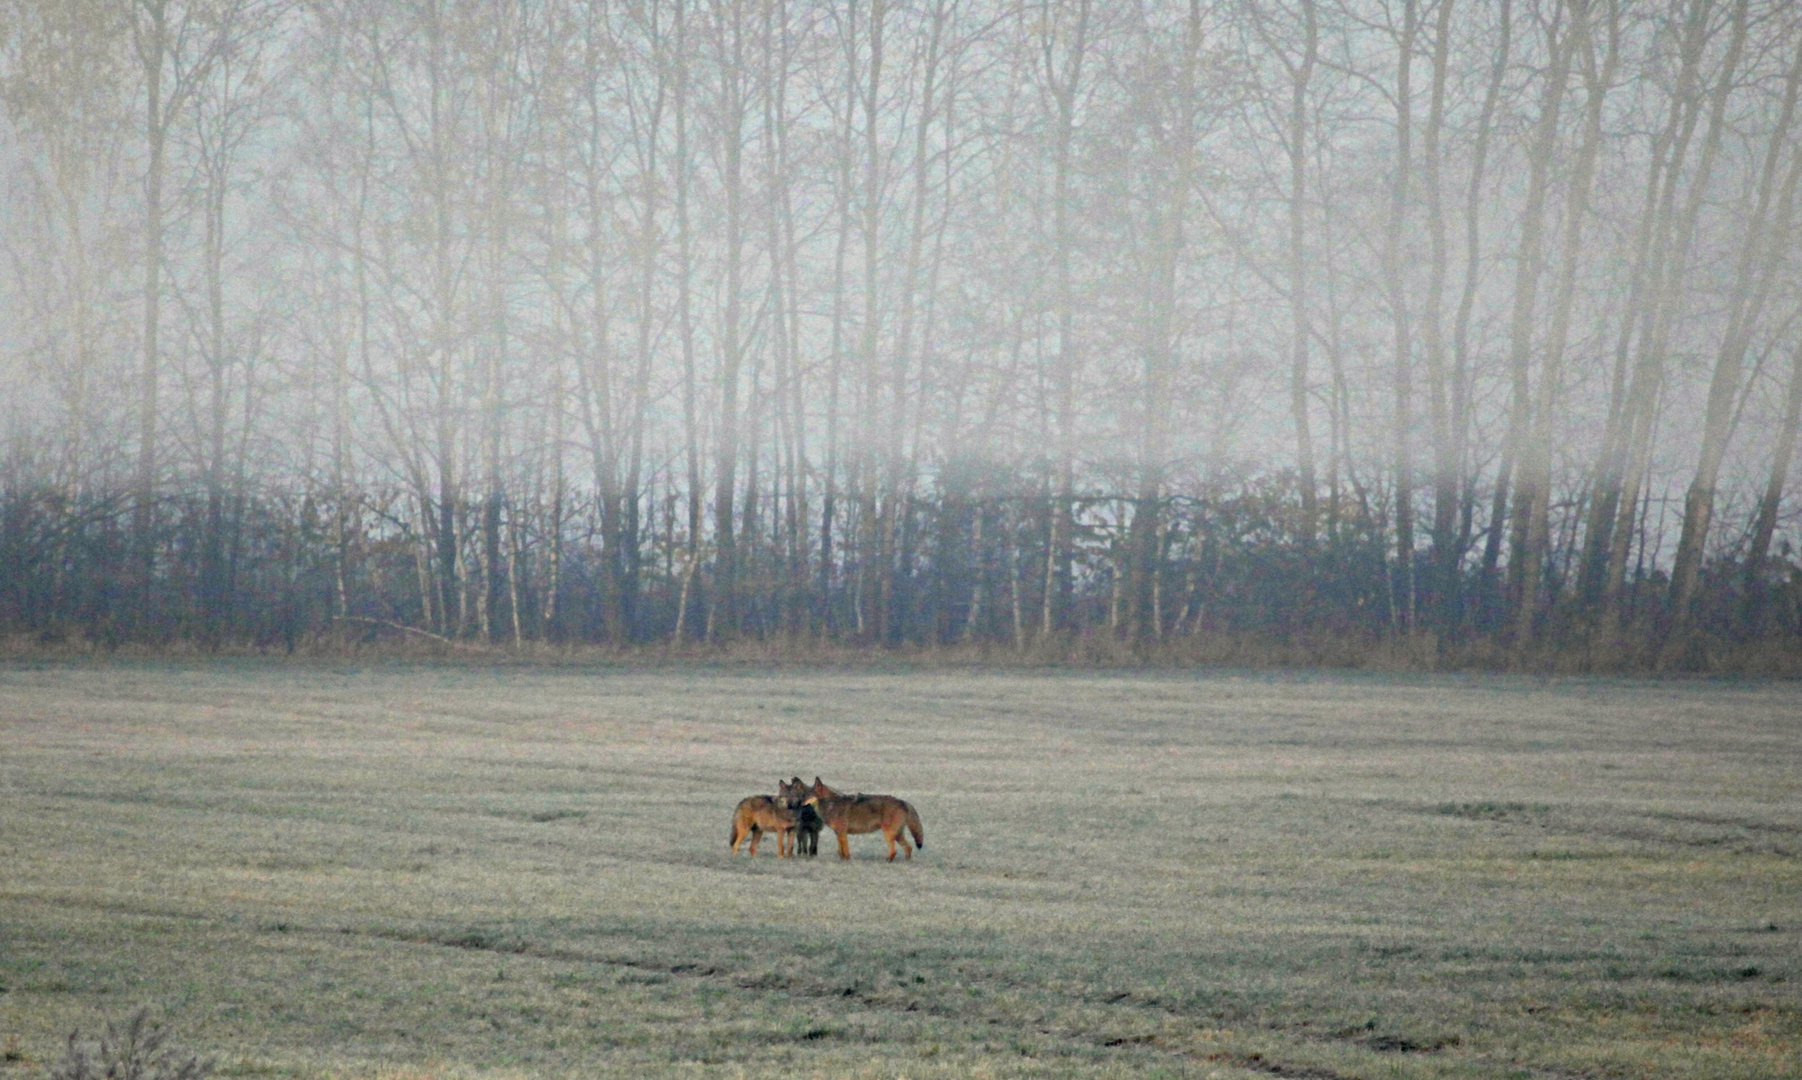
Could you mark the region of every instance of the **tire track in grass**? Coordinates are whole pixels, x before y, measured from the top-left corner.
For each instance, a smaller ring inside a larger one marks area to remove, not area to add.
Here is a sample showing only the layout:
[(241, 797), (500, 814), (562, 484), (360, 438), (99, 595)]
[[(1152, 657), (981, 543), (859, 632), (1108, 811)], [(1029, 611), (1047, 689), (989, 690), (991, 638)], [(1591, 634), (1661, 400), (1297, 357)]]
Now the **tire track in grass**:
[(1251, 1071), (1296, 1080), (1358, 1080), (1353, 1075), (1312, 1066), (1291, 1065), (1267, 1059), (1260, 1052), (1242, 1055), (1224, 1054), (1212, 1054), (1192, 1057), (1212, 1063), (1228, 1064)]
[[(774, 973), (744, 974), (723, 965), (613, 956), (575, 949), (545, 946), (522, 938), (493, 935), (480, 931), (430, 933), (398, 929), (340, 927), (333, 929), (283, 924), (282, 932), (357, 936), (394, 942), (527, 957), (555, 962), (592, 964), (684, 979), (727, 981), (740, 990), (781, 993), (800, 998), (843, 1000), (877, 1013), (914, 1013), (968, 1025), (982, 1024), (1035, 1034), (1057, 1042), (1107, 1050), (1150, 1049), (1172, 1058), (1226, 1065), (1297, 1080), (1360, 1080), (1356, 1074), (1274, 1060), (1261, 1053), (1199, 1053), (1165, 1045), (1163, 1037), (1150, 1034), (1111, 1037), (1093, 1032), (1042, 1027), (1021, 1028), (1000, 1018), (915, 998), (904, 1003), (848, 985), (794, 978)], [(1156, 1011), (1175, 1016), (1182, 1014), (1166, 1007), (1138, 1004), (1121, 1006), (1083, 998), (1084, 1005), (1124, 1008), (1137, 1012)], [(802, 1038), (819, 1038), (809, 1031)]]
[[(448, 935), (377, 929), (361, 930), (345, 927), (336, 931), (316, 930), (311, 932), (353, 934), (400, 942), (531, 957), (558, 962), (595, 964), (696, 980), (729, 980), (737, 989), (781, 993), (796, 997), (848, 1000), (874, 1012), (916, 1013), (966, 1024), (980, 1023), (1026, 1031), (1060, 1042), (1107, 1050), (1150, 1049), (1173, 1058), (1228, 1066), (1291, 1080), (1362, 1080), (1363, 1074), (1274, 1058), (1261, 1051), (1241, 1052), (1231, 1051), (1203, 1052), (1168, 1046), (1163, 1035), (1145, 1034), (1109, 1037), (1100, 1033), (1039, 1027), (1020, 1029), (995, 1016), (972, 1015), (972, 1010), (912, 999), (903, 1004), (852, 985), (837, 985), (767, 973), (747, 975), (721, 965), (620, 957), (534, 944), (522, 938), (499, 938), (477, 931)], [(1137, 1013), (1153, 1012), (1188, 1019), (1180, 1010), (1154, 1003), (1128, 1003), (1131, 994), (1113, 994), (1102, 1000), (1086, 996), (1077, 1000), (1092, 1007), (1127, 1009)], [(1588, 1080), (1585, 1076), (1527, 1067), (1534, 1080)], [(1473, 1065), (1521, 1070), (1524, 1066), (1472, 1059)], [(1437, 1051), (1440, 1047), (1415, 1047), (1391, 1046), (1392, 1051)], [(1309, 1041), (1329, 1041), (1330, 1037), (1314, 1037)], [(818, 1038), (809, 1031), (803, 1038)]]
[[(672, 962), (667, 958), (636, 958), (540, 944), (523, 937), (472, 929), (454, 930), (304, 925), (284, 920), (260, 920), (246, 926), (241, 920), (140, 903), (0, 891), (0, 900), (77, 907), (104, 912), (214, 924), (265, 933), (353, 938), (524, 957), (561, 963), (589, 964), (684, 979), (726, 981), (739, 990), (782, 993), (798, 998), (842, 1000), (877, 1013), (914, 1013), (971, 1026), (982, 1025), (1032, 1033), (1061, 1043), (1111, 1051), (1150, 1050), (1172, 1058), (1231, 1067), (1290, 1080), (1364, 1080), (1365, 1071), (1349, 1072), (1274, 1057), (1263, 1051), (1199, 1051), (1168, 1045), (1166, 1037), (1155, 1033), (1118, 1035), (1091, 1030), (1020, 1026), (963, 1005), (957, 1007), (917, 998), (901, 1001), (851, 985), (792, 977), (773, 972), (747, 973), (714, 963)], [(1193, 1016), (1161, 1002), (1136, 1000), (1129, 991), (1064, 999), (1089, 1007), (1141, 1015), (1153, 1013), (1184, 1020)], [(1569, 1073), (1516, 1062), (1501, 1062), (1472, 1056), (1465, 1059), (1474, 1067), (1523, 1071), (1536, 1080), (1594, 1080), (1590, 1073)], [(1418, 1046), (1379, 1035), (1369, 1050), (1383, 1055), (1380, 1069), (1391, 1069), (1395, 1053), (1436, 1053), (1442, 1046)], [(1268, 1033), (1284, 1039), (1331, 1044), (1345, 1042), (1345, 1035), (1290, 1031)], [(804, 1033), (803, 1038), (823, 1037)]]
[[(515, 938), (504, 947), (489, 942), (480, 931), (448, 938), (381, 930), (358, 931), (346, 927), (337, 933), (358, 934), (410, 943), (520, 955), (562, 962), (589, 963), (691, 979), (728, 979), (737, 989), (771, 991), (798, 997), (849, 1000), (871, 1011), (915, 1013), (968, 1024), (980, 1021), (997, 1027), (1006, 1024), (1001, 1018), (973, 1016), (972, 1011), (913, 999), (904, 1005), (855, 987), (769, 974), (744, 975), (720, 965), (603, 956), (571, 949), (546, 948)], [(1288, 1080), (1364, 1080), (1369, 1074), (1283, 1060), (1259, 1051), (1197, 1051), (1168, 1046), (1163, 1035), (1149, 1034), (1108, 1037), (1099, 1033), (1032, 1027), (1031, 1032), (1061, 1042), (1108, 1050), (1149, 1048), (1173, 1058), (1233, 1067)], [(1465, 1058), (1473, 1067), (1524, 1073), (1534, 1080), (1596, 1080), (1590, 1072), (1572, 1073), (1523, 1063), (1498, 1061), (1474, 1056)], [(1367, 1049), (1385, 1056), (1374, 1068), (1392, 1076), (1393, 1054), (1434, 1053), (1451, 1044), (1421, 1046), (1395, 1036), (1377, 1036)], [(1180, 1010), (1154, 1002), (1132, 1002), (1130, 993), (1116, 993), (1103, 998), (1079, 997), (1081, 1004), (1104, 1008), (1122, 1008), (1138, 1013), (1155, 1012), (1182, 1019), (1190, 1018)], [(1326, 1043), (1345, 1041), (1343, 1035), (1286, 1032), (1283, 1037)]]
[[(1536, 829), (1565, 836), (1603, 838), (1670, 848), (1714, 849), (1734, 854), (1763, 855), (1789, 859), (1802, 858), (1802, 825), (1738, 816), (1639, 809), (1621, 806), (1590, 807), (1585, 813), (1567, 805), (1499, 801), (1419, 803), (1388, 800), (1359, 801), (1360, 805), (1380, 807), (1405, 814), (1443, 817), (1521, 830)], [(1728, 832), (1683, 831), (1682, 826), (1701, 826)]]

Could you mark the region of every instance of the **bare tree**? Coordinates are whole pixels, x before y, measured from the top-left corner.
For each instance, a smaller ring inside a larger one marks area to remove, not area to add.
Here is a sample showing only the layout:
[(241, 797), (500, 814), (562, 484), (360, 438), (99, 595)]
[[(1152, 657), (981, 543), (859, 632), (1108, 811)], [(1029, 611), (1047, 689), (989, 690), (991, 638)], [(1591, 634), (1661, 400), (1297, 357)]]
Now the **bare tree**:
[(1412, 438), (1413, 352), (1411, 316), (1402, 263), (1402, 243), (1411, 197), (1413, 116), (1412, 64), (1420, 24), (1416, 0), (1404, 0), (1402, 22), (1398, 36), (1397, 82), (1393, 98), (1396, 115), (1396, 146), (1381, 260), (1390, 316), (1394, 361), (1394, 514), (1397, 569), (1401, 577), (1396, 626), (1403, 635), (1412, 633), (1415, 607), (1413, 472)]
[[(1460, 563), (1471, 544), (1478, 485), (1469, 477), (1468, 448), (1471, 420), (1471, 384), (1470, 335), (1480, 281), (1483, 193), (1495, 125), (1494, 119), (1512, 49), (1512, 0), (1499, 0), (1490, 72), (1477, 122), (1470, 164), (1464, 216), (1464, 257), (1463, 279), (1453, 331), (1449, 396), (1448, 435), (1463, 491), (1459, 499), (1457, 544), (1438, 552), (1439, 573), (1446, 586), (1446, 627), (1463, 618), (1464, 606), (1458, 585)], [(1483, 572), (1485, 582), (1492, 581), (1498, 556), (1499, 530), (1492, 529), (1484, 555)]]
[(280, 14), (279, 8), (245, 0), (218, 10), (209, 71), (193, 85), (193, 107), (178, 133), (190, 141), (202, 229), (200, 312), (193, 333), (203, 362), (206, 401), (200, 439), (206, 503), (202, 534), (198, 597), (204, 642), (217, 646), (230, 612), (226, 552), (227, 431), (231, 413), (231, 371), (248, 372), (249, 358), (232, 355), (226, 295), (226, 264), (230, 226), (227, 212), (245, 147), (271, 115), (272, 85), (264, 57)]
[[(1529, 172), (1513, 286), (1508, 342), (1508, 369), (1511, 392), (1507, 434), (1497, 478), (1484, 557), (1485, 571), (1494, 574), (1504, 523), (1511, 525), (1507, 606), (1510, 611), (1520, 608), (1527, 523), (1525, 513), (1507, 514), (1514, 469), (1518, 469), (1532, 421), (1531, 363), (1535, 329), (1538, 324), (1538, 298), (1544, 267), (1545, 231), (1558, 129), (1569, 78), (1576, 37), (1565, 20), (1567, 4), (1559, 2), (1540, 21), (1549, 67), (1543, 82), (1527, 157)], [(1517, 505), (1523, 501), (1519, 493), (1514, 493)]]
[(1449, 269), (1448, 235), (1442, 177), (1454, 0), (1439, 0), (1433, 34), (1430, 100), (1421, 157), (1429, 243), (1429, 279), (1420, 324), (1427, 379), (1427, 400), (1432, 457), (1433, 511), (1431, 530), (1431, 565), (1427, 585), (1428, 595), (1436, 600), (1438, 629), (1446, 629), (1447, 597), (1455, 593), (1458, 559), (1455, 525), (1458, 502), (1458, 452), (1451, 424), (1443, 307)]
[(1052, 190), (1054, 299), (1058, 343), (1053, 376), (1056, 422), (1053, 504), (1049, 514), (1040, 634), (1048, 636), (1056, 630), (1071, 587), (1074, 523), (1076, 424), (1076, 390), (1081, 361), (1075, 326), (1076, 312), (1071, 264), (1073, 243), (1071, 215), (1073, 158), (1077, 111), (1090, 35), (1090, 0), (1042, 0), (1038, 14), (1043, 68), (1040, 76), (1053, 110), (1052, 151), (1053, 186)]
[[(1748, 216), (1729, 298), (1728, 317), (1710, 380), (1698, 464), (1686, 495), (1684, 517), (1671, 577), (1671, 644), (1678, 645), (1690, 626), (1703, 548), (1713, 518), (1719, 475), (1738, 416), (1743, 367), (1750, 344), (1775, 289), (1792, 237), (1799, 179), (1802, 175), (1802, 148), (1795, 147), (1792, 131), (1802, 79), (1802, 39), (1800, 35), (1786, 75), (1780, 112), (1770, 133), (1753, 206)], [(1733, 11), (1735, 46), (1746, 35), (1747, 5), (1743, 2)]]
[(858, 633), (879, 632), (886, 625), (880, 612), (882, 567), (878, 565), (884, 492), (880, 490), (881, 471), (872, 449), (881, 443), (873, 437), (880, 425), (882, 385), (878, 352), (881, 327), (880, 290), (882, 209), (885, 202), (885, 155), (882, 137), (881, 110), (888, 7), (887, 0), (871, 0), (867, 22), (867, 80), (858, 87), (863, 117), (863, 177), (861, 193), (862, 307), (858, 354), (862, 403), (859, 428), (863, 434), (855, 459), (852, 483), (859, 506), (858, 532), (862, 550), (857, 555), (858, 600), (856, 607)]
[(841, 401), (848, 336), (847, 324), (848, 251), (853, 232), (852, 206), (856, 107), (859, 98), (857, 0), (850, 0), (836, 24), (843, 63), (843, 90), (836, 96), (828, 96), (829, 108), (837, 107), (833, 173), (835, 237), (830, 302), (831, 317), (826, 402), (826, 443), (820, 531), (819, 605), (822, 631), (829, 633), (834, 627), (835, 550), (841, 455)]
[(717, 546), (717, 575), (710, 635), (733, 636), (740, 630), (739, 554), (734, 515), (740, 435), (739, 394), (745, 347), (742, 324), (745, 228), (743, 155), (749, 110), (745, 0), (712, 0), (709, 12), (710, 45), (716, 69), (716, 97), (713, 112), (724, 207), (724, 241), (723, 302), (717, 347), (719, 395), (715, 479), (715, 539)]
[(669, 15), (662, 0), (656, 0), (636, 10), (634, 31), (644, 51), (627, 80), (627, 112), (631, 130), (639, 205), (637, 228), (638, 274), (635, 319), (634, 365), (630, 382), (623, 520), (616, 546), (620, 553), (619, 618), (628, 637), (637, 635), (641, 571), (640, 507), (643, 502), (647, 414), (655, 354), (656, 329), (661, 313), (657, 300), (663, 230), (661, 196), (664, 184), (663, 164), (665, 119), (673, 75)]
[(184, 3), (179, 0), (134, 0), (131, 31), (142, 82), (146, 155), (143, 204), (143, 314), (137, 408), (138, 418), (137, 476), (133, 526), (137, 555), (139, 619), (149, 620), (156, 551), (156, 501), (161, 471), (158, 448), (160, 374), (164, 363), (161, 351), (165, 218), (164, 188), (169, 137), (229, 40), (219, 28), (231, 22), (202, 2)]
[(689, 14), (685, 0), (673, 0), (673, 77), (675, 144), (673, 208), (676, 219), (677, 245), (677, 319), (682, 359), (682, 403), (684, 458), (687, 476), (687, 567), (673, 636), (680, 641), (685, 629), (693, 583), (701, 561), (704, 498), (697, 398), (699, 390), (692, 287), (694, 266), (691, 203), (695, 166), (689, 126), (692, 82), (689, 55)]
[[(1541, 592), (1550, 544), (1551, 451), (1554, 438), (1554, 415), (1564, 385), (1563, 363), (1570, 333), (1577, 280), (1595, 172), (1600, 152), (1604, 100), (1614, 82), (1619, 56), (1619, 4), (1608, 0), (1599, 14), (1590, 3), (1572, 4), (1567, 46), (1580, 63), (1586, 91), (1581, 140), (1566, 191), (1562, 262), (1543, 351), (1538, 390), (1532, 408), (1530, 433), (1519, 454), (1521, 484), (1517, 494), (1516, 519), (1524, 521), (1524, 544), (1513, 556), (1521, 563), (1514, 635), (1523, 644), (1534, 636), (1535, 622), (1542, 609)], [(1598, 46), (1595, 15), (1603, 16), (1602, 41)]]
[(1149, 249), (1144, 272), (1146, 297), (1140, 327), (1140, 389), (1137, 499), (1132, 510), (1128, 563), (1131, 636), (1145, 640), (1162, 635), (1158, 599), (1164, 526), (1162, 510), (1171, 410), (1170, 394), (1177, 351), (1178, 277), (1186, 239), (1185, 221), (1196, 170), (1196, 148), (1204, 103), (1200, 68), (1204, 51), (1201, 0), (1190, 0), (1171, 81), (1158, 80), (1140, 90), (1166, 100), (1167, 111), (1148, 99), (1139, 106), (1154, 126), (1147, 196)]
[[(1602, 581), (1600, 635), (1611, 638), (1621, 619), (1629, 545), (1652, 450), (1653, 436), (1673, 327), (1680, 308), (1695, 229), (1724, 134), (1724, 116), (1747, 33), (1747, 0), (1736, 0), (1729, 39), (1712, 87), (1705, 86), (1702, 70), (1714, 0), (1690, 0), (1682, 9), (1682, 27), (1678, 42), (1679, 69), (1671, 95), (1667, 121), (1653, 153), (1645, 212), (1639, 243), (1641, 254), (1617, 354), (1614, 396), (1597, 485), (1600, 518), (1592, 514), (1592, 548), (1607, 552)], [(1684, 169), (1687, 152), (1706, 106), (1709, 118), (1700, 155), (1693, 169)], [(1637, 346), (1630, 382), (1626, 380), (1626, 357), (1630, 343)], [(1687, 172), (1688, 185), (1682, 207), (1676, 201)]]

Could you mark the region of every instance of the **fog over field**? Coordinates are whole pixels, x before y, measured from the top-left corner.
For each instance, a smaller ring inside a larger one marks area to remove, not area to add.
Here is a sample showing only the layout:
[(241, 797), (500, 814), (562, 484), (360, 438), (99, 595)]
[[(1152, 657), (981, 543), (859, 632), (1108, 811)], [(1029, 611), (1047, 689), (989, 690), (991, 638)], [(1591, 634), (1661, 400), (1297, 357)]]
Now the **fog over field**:
[(1802, 400), (1796, 222), (1802, 178), (1802, 9), (1788, 0), (835, 0), (409, 0), (3, 0), (0, 20), (0, 631), (52, 642), (284, 646), (404, 635), (506, 644), (750, 638), (1029, 647), (1088, 635), (1144, 647), (1208, 636), (1414, 643), (1499, 665), (1552, 655), (1587, 670), (1751, 668), (1802, 649), (1802, 571), (1792, 464)]
[[(182, 1045), (215, 1058), (223, 1075), (290, 1077), (893, 1077), (1732, 1078), (1802, 1077), (1802, 731), (1802, 690), (1791, 684), (1223, 674), (1196, 676), (326, 666), (216, 663), (7, 666), (0, 684), (0, 1079), (37, 1080), (69, 1035), (148, 1002)], [(792, 775), (907, 798), (923, 817), (926, 845), (911, 861), (886, 862), (879, 837), (852, 836), (853, 858), (783, 859), (730, 854), (727, 831), (736, 801)]]

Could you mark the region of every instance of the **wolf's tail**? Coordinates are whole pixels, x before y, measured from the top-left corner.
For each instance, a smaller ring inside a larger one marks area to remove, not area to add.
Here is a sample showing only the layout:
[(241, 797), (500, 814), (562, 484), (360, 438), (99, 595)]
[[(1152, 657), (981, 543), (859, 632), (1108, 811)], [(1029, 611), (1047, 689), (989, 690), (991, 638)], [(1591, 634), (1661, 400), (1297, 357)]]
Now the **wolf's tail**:
[(915, 809), (909, 804), (904, 804), (906, 811), (906, 821), (915, 841), (915, 847), (923, 850), (924, 845), (923, 828), (920, 817)]

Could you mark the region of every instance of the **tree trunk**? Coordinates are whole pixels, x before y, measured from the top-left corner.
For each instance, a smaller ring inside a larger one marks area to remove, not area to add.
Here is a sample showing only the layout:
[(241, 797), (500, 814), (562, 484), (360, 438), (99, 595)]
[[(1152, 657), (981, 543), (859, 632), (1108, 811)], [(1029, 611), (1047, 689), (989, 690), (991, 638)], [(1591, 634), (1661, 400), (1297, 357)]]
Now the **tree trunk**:
[(836, 534), (841, 453), (840, 440), (841, 402), (846, 346), (848, 248), (853, 229), (851, 207), (855, 115), (858, 96), (856, 0), (848, 0), (843, 33), (845, 74), (842, 123), (838, 132), (835, 217), (837, 222), (832, 275), (830, 356), (826, 397), (827, 440), (821, 513), (817, 615), (822, 636), (829, 637), (835, 634)]
[[(1076, 103), (1088, 41), (1090, 0), (1075, 0), (1074, 26), (1064, 26), (1047, 18), (1042, 28), (1044, 78), (1055, 102), (1053, 224), (1055, 299), (1059, 341), (1053, 382), (1056, 405), (1055, 470), (1041, 617), (1041, 635), (1054, 634), (1064, 620), (1071, 588), (1074, 553), (1074, 462), (1076, 446), (1076, 383), (1081, 362), (1075, 337), (1075, 309), (1071, 265), (1073, 241), (1070, 220), (1070, 196)], [(1060, 72), (1055, 50), (1060, 37), (1065, 45)]]
[(1164, 472), (1169, 453), (1170, 392), (1176, 352), (1178, 281), (1189, 193), (1194, 184), (1194, 162), (1200, 106), (1197, 79), (1202, 47), (1201, 0), (1190, 0), (1178, 85), (1177, 117), (1166, 143), (1155, 150), (1163, 159), (1159, 173), (1169, 181), (1152, 195), (1153, 226), (1149, 292), (1141, 349), (1139, 481), (1127, 551), (1129, 634), (1137, 642), (1157, 637), (1154, 589), (1161, 549)]
[(1400, 594), (1397, 598), (1397, 628), (1404, 636), (1412, 633), (1414, 609), (1414, 538), (1412, 433), (1412, 332), (1402, 265), (1401, 240), (1407, 217), (1411, 179), (1412, 103), (1411, 77), (1415, 37), (1418, 31), (1416, 0), (1405, 0), (1395, 97), (1397, 145), (1389, 212), (1383, 247), (1385, 289), (1388, 295), (1393, 339), (1394, 379), (1395, 542)]
[[(1471, 419), (1469, 335), (1474, 313), (1480, 267), (1482, 194), (1494, 125), (1493, 119), (1511, 54), (1512, 32), (1512, 0), (1499, 0), (1498, 38), (1486, 92), (1478, 121), (1465, 208), (1465, 261), (1461, 294), (1453, 332), (1453, 351), (1448, 425), (1460, 484), (1458, 539), (1454, 548), (1440, 552), (1439, 575), (1449, 583), (1442, 620), (1445, 626), (1463, 625), (1466, 618), (1459, 563), (1472, 541), (1477, 486), (1469, 475), (1466, 457)], [(1484, 554), (1481, 597), (1493, 591), (1494, 574), (1499, 554), (1499, 531), (1492, 530)], [(1506, 473), (1506, 458), (1501, 469)]]
[(656, 284), (662, 250), (658, 195), (661, 187), (662, 124), (668, 95), (667, 44), (660, 19), (661, 5), (652, 4), (639, 12), (643, 31), (650, 39), (654, 72), (647, 102), (641, 102), (644, 119), (637, 129), (641, 198), (637, 245), (639, 254), (635, 355), (626, 421), (628, 448), (622, 497), (623, 509), (616, 545), (619, 553), (618, 608), (621, 642), (631, 642), (639, 639), (639, 606), (642, 576), (642, 545), (640, 533), (646, 423), (654, 356), (657, 313)]
[[(1509, 362), (1511, 400), (1502, 471), (1498, 478), (1484, 569), (1492, 574), (1509, 496), (1508, 485), (1513, 471), (1519, 469), (1523, 485), (1532, 481), (1520, 464), (1527, 451), (1525, 443), (1531, 423), (1532, 403), (1530, 371), (1540, 278), (1542, 274), (1546, 205), (1559, 119), (1570, 71), (1575, 33), (1562, 25), (1563, 3), (1545, 29), (1551, 66), (1545, 79), (1533, 139), (1528, 152), (1529, 179), (1516, 267), (1509, 332)], [(1506, 609), (1509, 616), (1521, 610), (1527, 522), (1523, 509), (1534, 496), (1530, 490), (1516, 490), (1513, 494), (1516, 510), (1507, 520), (1511, 532)]]
[(716, 461), (715, 530), (717, 547), (715, 604), (720, 616), (714, 630), (718, 636), (734, 637), (740, 629), (739, 555), (734, 518), (739, 442), (739, 411), (740, 370), (743, 358), (742, 317), (743, 238), (744, 224), (742, 162), (745, 113), (743, 4), (738, 0), (725, 0), (714, 14), (715, 43), (720, 69), (720, 155), (725, 203), (725, 238), (724, 302), (719, 343), (719, 407)]
[(686, 624), (694, 577), (698, 569), (702, 544), (704, 499), (697, 409), (698, 381), (693, 303), (693, 234), (690, 205), (694, 169), (688, 133), (689, 71), (686, 0), (674, 0), (675, 159), (674, 207), (677, 237), (677, 321), (682, 353), (682, 404), (684, 460), (686, 467), (687, 566), (684, 576), (675, 636), (679, 643)]
[(1301, 59), (1293, 65), (1284, 57), (1290, 76), (1291, 97), (1287, 136), (1290, 178), (1288, 197), (1288, 273), (1290, 320), (1290, 410), (1295, 431), (1301, 502), (1300, 543), (1310, 549), (1317, 538), (1319, 516), (1309, 394), (1309, 351), (1311, 330), (1308, 309), (1306, 187), (1308, 136), (1308, 95), (1318, 54), (1317, 0), (1300, 0), (1304, 34)]
[(883, 201), (883, 159), (879, 123), (879, 106), (883, 71), (887, 0), (871, 0), (868, 31), (869, 50), (868, 77), (861, 94), (864, 117), (864, 171), (862, 217), (863, 273), (863, 301), (859, 353), (863, 394), (863, 445), (857, 454), (860, 513), (858, 567), (860, 601), (858, 633), (873, 631), (880, 641), (888, 625), (888, 614), (882, 607), (892, 568), (882, 566), (886, 538), (890, 537), (888, 516), (893, 513), (893, 492), (882, 492), (880, 462), (871, 449), (874, 433), (883, 429), (879, 416), (883, 396), (878, 349), (880, 336), (879, 271), (881, 259), (880, 218)]
[(1441, 633), (1450, 628), (1446, 624), (1447, 596), (1455, 591), (1459, 554), (1454, 533), (1458, 501), (1457, 458), (1449, 424), (1446, 354), (1443, 330), (1443, 309), (1448, 269), (1447, 229), (1441, 180), (1441, 141), (1444, 121), (1453, 0), (1441, 0), (1434, 36), (1431, 97), (1422, 155), (1430, 248), (1428, 288), (1421, 326), (1428, 380), (1428, 405), (1432, 458), (1433, 496), (1430, 567), (1426, 592), (1433, 607), (1427, 618)]
[(157, 456), (160, 358), (159, 346), (161, 286), (164, 236), (163, 188), (169, 107), (164, 98), (163, 78), (168, 49), (167, 0), (139, 0), (136, 7), (149, 17), (148, 28), (134, 19), (133, 32), (139, 61), (145, 80), (145, 125), (147, 156), (144, 196), (144, 235), (142, 353), (137, 394), (139, 444), (132, 528), (137, 579), (132, 590), (133, 623), (145, 629), (152, 619), (154, 599), (156, 504), (159, 465)]
[(1564, 213), (1565, 236), (1560, 276), (1553, 303), (1551, 324), (1546, 338), (1539, 386), (1532, 413), (1531, 431), (1520, 456), (1526, 527), (1514, 637), (1522, 646), (1534, 636), (1549, 545), (1549, 514), (1551, 445), (1554, 437), (1553, 416), (1563, 382), (1563, 360), (1569, 334), (1584, 230), (1601, 141), (1604, 98), (1612, 85), (1619, 56), (1618, 2), (1607, 4), (1606, 52), (1598, 67), (1591, 13), (1573, 4), (1567, 50), (1581, 54), (1587, 91), (1582, 141), (1567, 192)]
[(1766, 486), (1759, 502), (1746, 561), (1742, 625), (1747, 635), (1763, 635), (1768, 626), (1767, 593), (1765, 582), (1766, 566), (1784, 489), (1797, 444), (1799, 427), (1802, 423), (1802, 345), (1792, 346), (1791, 365), (1783, 417), (1777, 432), (1772, 462)]

